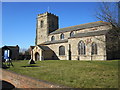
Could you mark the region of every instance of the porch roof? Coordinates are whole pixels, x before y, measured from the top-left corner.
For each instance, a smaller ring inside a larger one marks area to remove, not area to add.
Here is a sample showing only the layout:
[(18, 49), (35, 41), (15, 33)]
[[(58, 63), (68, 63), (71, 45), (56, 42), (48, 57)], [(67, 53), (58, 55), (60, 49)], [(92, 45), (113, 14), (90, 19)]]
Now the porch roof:
[(42, 50), (47, 51), (51, 51), (51, 50), (48, 46), (38, 45), (36, 46), (40, 47)]

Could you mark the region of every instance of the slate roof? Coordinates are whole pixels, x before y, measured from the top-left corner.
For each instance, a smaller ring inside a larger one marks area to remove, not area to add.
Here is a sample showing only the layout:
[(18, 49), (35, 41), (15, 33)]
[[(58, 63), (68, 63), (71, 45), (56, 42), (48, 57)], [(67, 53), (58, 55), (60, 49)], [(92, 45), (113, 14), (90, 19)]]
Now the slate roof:
[(35, 46), (30, 46), (31, 49), (34, 49)]
[(95, 36), (104, 35), (109, 31), (107, 30), (103, 30), (99, 31), (91, 32), (82, 33), (78, 33), (71, 37), (69, 38), (78, 38), (82, 37)]
[(38, 48), (39, 46), (42, 50), (46, 51), (50, 51), (51, 49), (47, 46), (38, 45)]
[(60, 43), (64, 43), (69, 41), (66, 39), (62, 40), (57, 40), (44, 42), (43, 45), (51, 44)]
[(19, 46), (17, 45), (15, 46), (5, 46), (1, 47), (4, 49), (4, 48), (8, 49), (19, 48)]
[[(71, 37), (70, 38), (79, 38), (83, 37), (94, 36), (104, 35), (109, 31), (107, 30), (102, 30), (100, 31), (89, 32), (83, 33), (78, 33), (74, 35)], [(49, 41), (45, 42), (39, 46), (44, 45), (50, 44), (63, 43), (68, 42), (69, 37), (68, 39), (61, 40)]]
[(58, 29), (56, 31), (49, 33), (51, 34), (55, 34), (62, 33), (70, 31), (83, 29), (95, 27), (100, 26), (107, 25), (111, 23), (100, 21), (97, 22), (94, 22), (90, 23), (82, 24), (74, 26), (72, 26), (64, 28)]

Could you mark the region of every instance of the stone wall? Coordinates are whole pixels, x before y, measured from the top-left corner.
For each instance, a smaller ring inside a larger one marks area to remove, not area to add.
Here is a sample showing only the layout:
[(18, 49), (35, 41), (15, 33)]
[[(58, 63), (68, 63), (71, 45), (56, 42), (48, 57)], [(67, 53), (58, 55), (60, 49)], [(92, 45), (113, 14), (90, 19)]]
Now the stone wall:
[[(55, 55), (57, 56), (59, 60), (69, 60), (69, 44), (71, 47), (71, 60), (106, 60), (106, 45), (105, 41), (106, 41), (105, 35), (101, 35), (97, 36), (84, 37), (80, 38), (72, 38), (68, 39), (68, 42), (64, 43), (59, 43), (46, 45), (53, 51), (54, 51)], [(82, 40), (85, 44), (86, 50), (86, 54), (84, 55), (79, 55), (78, 52), (78, 43)], [(93, 42), (97, 44), (97, 55), (91, 55), (91, 46)], [(59, 48), (60, 46), (64, 46), (65, 48), (65, 55), (59, 55)]]
[[(53, 14), (43, 13), (45, 14), (40, 14), (37, 19), (38, 21), (37, 26), (38, 24), (37, 29), (37, 45), (40, 44), (42, 44), (47, 41), (51, 41), (52, 40), (51, 37), (54, 36), (56, 41), (58, 41), (62, 38), (60, 38), (61, 34), (64, 34), (64, 39), (67, 40), (68, 40), (68, 42), (62, 43), (58, 43), (46, 45), (47, 46), (52, 50), (54, 54), (53, 56), (51, 52), (49, 53), (48, 51), (48, 55), (51, 55), (50, 59), (51, 57), (53, 60), (52, 55), (54, 58), (54, 55), (60, 60), (70, 60), (70, 56), (71, 58), (71, 60), (104, 60), (108, 59), (106, 57), (106, 39), (104, 35), (98, 36), (91, 36), (79, 38), (70, 38), (70, 33), (73, 32), (75, 33), (73, 34), (82, 33), (92, 32), (106, 30), (112, 29), (112, 26), (107, 24), (106, 22), (106, 25), (97, 26), (86, 28), (77, 29), (77, 28), (71, 31), (67, 30), (64, 32), (54, 34), (56, 33), (49, 33), (52, 32), (58, 29), (59, 31), (58, 26), (58, 16), (57, 16)], [(78, 52), (78, 43), (82, 40), (84, 43), (85, 41), (86, 53), (85, 55), (79, 55)], [(97, 54), (96, 55), (92, 55), (91, 53), (92, 49), (91, 51), (91, 45), (93, 42), (97, 44), (98, 46), (97, 50)], [(59, 55), (59, 48), (60, 46), (64, 46), (65, 48), (65, 55)], [(44, 21), (44, 27), (41, 28), (40, 25), (41, 20)], [(42, 57), (43, 52), (41, 51), (42, 54), (39, 55)], [(71, 27), (65, 27), (69, 29)], [(92, 41), (88, 43), (87, 41), (90, 41), (88, 40)], [(71, 51), (69, 47), (69, 45), (71, 47)], [(47, 55), (46, 58), (48, 58)], [(86, 23), (85, 25), (87, 25)], [(72, 27), (74, 27), (73, 25)], [(40, 52), (39, 50), (38, 52)]]
[[(36, 34), (37, 43), (36, 44), (38, 45), (44, 42), (48, 41), (48, 37), (49, 33), (54, 31), (57, 30), (59, 25), (58, 24), (58, 16), (55, 15), (47, 12), (43, 14), (38, 14), (37, 21), (37, 26), (36, 31), (37, 29)], [(42, 28), (41, 25), (41, 20), (43, 23)]]
[[(97, 31), (106, 30), (110, 29), (112, 27), (106, 26), (101, 26), (97, 27), (94, 27), (80, 30), (73, 30), (74, 34), (80, 33), (91, 32)], [(54, 36), (55, 38), (55, 40), (60, 40), (60, 36), (62, 33), (59, 33), (57, 34), (49, 34), (48, 39), (48, 41), (51, 41), (51, 37)], [(66, 31), (68, 32), (64, 32), (63, 35), (64, 33), (64, 39), (68, 39), (70, 37), (70, 33), (72, 32)]]
[(2, 80), (6, 81), (12, 84), (17, 88), (61, 88), (65, 86), (56, 85), (56, 84), (49, 83), (45, 81), (39, 80), (26, 76), (25, 76), (15, 73), (11, 71), (5, 70), (1, 70), (2, 72)]
[[(55, 54), (59, 60), (68, 60), (68, 43), (56, 43), (58, 44), (54, 44), (46, 45), (53, 51), (54, 51)], [(59, 48), (60, 46), (64, 46), (65, 48), (65, 55), (61, 55), (60, 57), (59, 52)]]
[[(69, 39), (68, 43), (71, 45), (71, 51), (72, 53), (71, 52), (72, 60), (78, 60), (79, 57), (79, 60), (106, 60), (106, 50), (105, 39), (105, 35), (100, 35), (102, 36), (95, 36), (89, 37), (77, 38), (73, 38)], [(78, 52), (78, 44), (81, 40), (85, 43), (86, 49), (86, 54), (84, 55), (79, 55)], [(97, 45), (97, 55), (91, 55), (91, 45), (94, 41)]]
[(33, 55), (32, 59), (35, 60), (37, 59), (35, 59), (35, 55), (37, 52), (40, 56), (40, 62), (42, 59), (41, 57), (44, 55), (42, 55), (42, 51), (37, 45), (33, 50), (32, 55)]

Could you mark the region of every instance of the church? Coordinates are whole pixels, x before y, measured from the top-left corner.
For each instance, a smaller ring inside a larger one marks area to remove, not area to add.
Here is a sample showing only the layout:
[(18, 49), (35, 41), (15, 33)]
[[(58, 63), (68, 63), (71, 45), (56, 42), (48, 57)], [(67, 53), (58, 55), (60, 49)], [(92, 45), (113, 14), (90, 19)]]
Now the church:
[[(42, 14), (38, 14), (37, 18), (36, 27), (36, 31), (35, 46), (31, 46), (31, 58), (36, 61), (38, 60), (42, 61), (43, 60), (106, 60), (114, 58), (112, 48), (111, 49), (107, 48), (111, 45), (107, 42), (110, 42), (109, 36), (108, 32), (113, 29), (112, 25), (110, 23), (101, 21), (94, 22), (83, 24), (72, 26), (64, 28), (59, 28), (59, 25), (58, 20), (59, 20), (58, 16), (55, 15), (51, 13), (46, 12)], [(113, 41), (112, 43), (114, 43)]]

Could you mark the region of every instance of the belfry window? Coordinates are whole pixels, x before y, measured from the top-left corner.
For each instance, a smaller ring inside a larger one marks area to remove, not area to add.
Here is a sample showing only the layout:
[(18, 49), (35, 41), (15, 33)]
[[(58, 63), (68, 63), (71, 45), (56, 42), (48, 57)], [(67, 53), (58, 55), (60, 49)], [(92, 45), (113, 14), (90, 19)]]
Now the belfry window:
[(64, 39), (64, 35), (63, 32), (60, 36), (60, 39)]
[(91, 54), (93, 55), (97, 54), (97, 44), (96, 43), (92, 43), (91, 48)]
[(82, 41), (81, 40), (78, 44), (78, 51), (79, 55), (85, 55), (86, 54), (86, 50), (85, 43)]
[(60, 46), (59, 49), (59, 55), (65, 55), (65, 47), (64, 46)]
[(54, 22), (52, 22), (52, 28), (54, 28)]
[(41, 21), (41, 29), (44, 25), (44, 21)]
[(53, 35), (51, 38), (51, 41), (54, 41), (55, 39), (55, 37)]
[(70, 34), (70, 36), (71, 38), (74, 34), (73, 30)]

